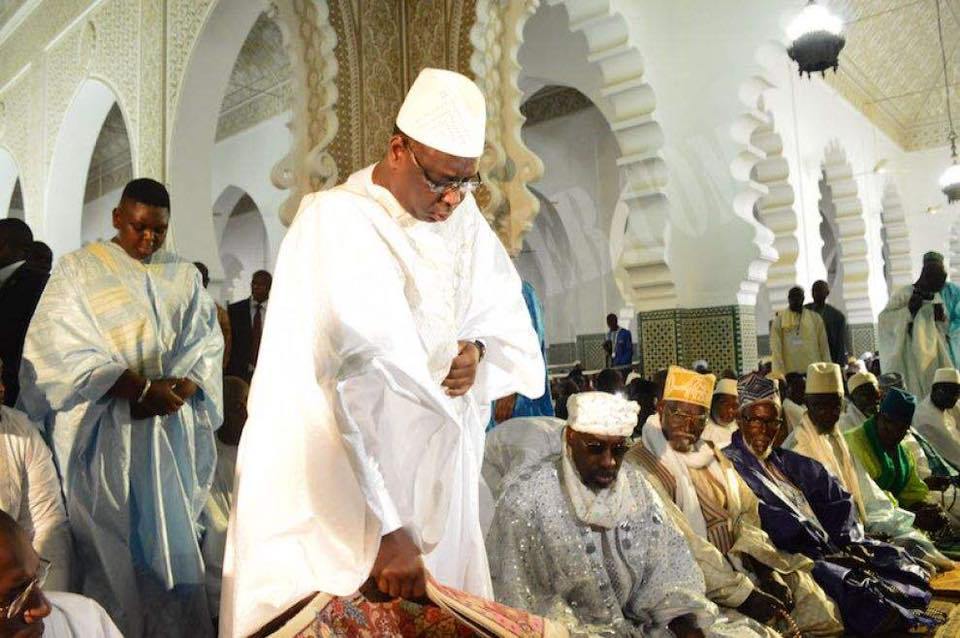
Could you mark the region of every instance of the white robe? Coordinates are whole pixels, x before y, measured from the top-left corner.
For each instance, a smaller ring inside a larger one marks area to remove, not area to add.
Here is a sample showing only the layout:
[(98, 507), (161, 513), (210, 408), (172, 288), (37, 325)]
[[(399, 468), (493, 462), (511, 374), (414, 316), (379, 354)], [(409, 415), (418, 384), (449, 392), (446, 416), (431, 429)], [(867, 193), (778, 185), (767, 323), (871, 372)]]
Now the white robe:
[(232, 506), (237, 447), (225, 444), (217, 438), (216, 442), (217, 456), (217, 465), (210, 491), (201, 519), (204, 529), (204, 534), (201, 547), (206, 573), (206, 589), (211, 612), (216, 615), (219, 609), (224, 551), (226, 545), (228, 525)]
[(868, 419), (849, 398), (845, 400), (845, 407), (837, 423), (837, 426), (841, 432), (846, 432), (862, 425)]
[[(936, 370), (943, 367), (953, 367), (946, 335), (947, 327), (946, 322), (935, 322), (934, 317), (934, 305), (942, 302), (940, 294), (935, 294), (933, 300), (924, 302), (915, 317), (911, 319), (908, 304), (913, 292), (912, 283), (894, 292), (878, 319), (879, 350), (881, 355), (881, 366), (884, 372), (896, 372), (902, 375), (906, 390), (918, 397), (926, 396), (931, 389)], [(908, 327), (912, 320), (913, 326), (912, 333), (908, 333)]]
[(722, 450), (730, 445), (733, 433), (737, 431), (738, 427), (735, 420), (725, 426), (717, 423), (710, 417), (701, 435), (701, 440), (709, 441), (714, 444), (715, 449)]
[(784, 418), (790, 433), (792, 433), (798, 429), (806, 412), (805, 406), (795, 403), (790, 399), (786, 399), (783, 403)]
[(71, 586), (70, 577), (72, 542), (59, 481), (51, 452), (44, 441), (37, 426), (21, 411), (0, 405), (0, 489), (0, 509), (9, 514), (26, 531), (39, 554), (52, 562), (46, 583), (53, 589), (67, 589)]
[(918, 406), (914, 414), (913, 427), (944, 459), (955, 467), (960, 467), (960, 434), (954, 409), (941, 410), (934, 405), (931, 399), (928, 395)]
[(97, 602), (90, 598), (75, 594), (55, 591), (44, 592), (51, 606), (51, 613), (43, 621), (44, 625), (43, 638), (124, 638), (109, 616)]
[[(521, 291), (521, 282), (508, 256), (470, 195), (444, 223), (430, 224), (414, 220), (386, 190), (372, 183), (372, 166), (351, 176), (346, 185), (306, 197), (281, 246), (261, 348), (248, 405), (249, 415), (239, 449), (235, 498), (224, 565), (220, 636), (246, 636), (313, 591), (349, 596), (368, 578), (383, 535), (402, 526), (422, 550), (426, 566), (441, 583), (489, 598), (491, 588), (479, 518), (478, 491), (485, 433), (479, 407), (515, 391), (532, 397), (542, 392), (544, 363)], [(448, 398), (440, 384), (457, 352), (457, 340), (483, 340), (487, 349), (472, 390), (462, 398)]]

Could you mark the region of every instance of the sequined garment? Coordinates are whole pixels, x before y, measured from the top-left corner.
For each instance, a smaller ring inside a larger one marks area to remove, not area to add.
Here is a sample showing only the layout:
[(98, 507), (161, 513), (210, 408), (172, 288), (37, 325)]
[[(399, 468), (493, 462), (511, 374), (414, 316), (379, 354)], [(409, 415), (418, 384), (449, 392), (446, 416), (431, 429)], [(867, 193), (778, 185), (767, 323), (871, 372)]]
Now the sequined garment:
[(666, 515), (662, 503), (639, 473), (624, 467), (618, 480), (628, 480), (635, 504), (613, 529), (598, 531), (578, 520), (563, 485), (560, 456), (551, 457), (521, 472), (503, 489), (486, 542), (496, 601), (560, 621), (574, 631), (609, 636), (647, 636), (668, 635), (667, 623), (681, 616), (693, 613), (708, 635), (753, 636), (753, 630), (741, 623), (734, 626), (717, 617), (717, 608), (704, 597), (704, 580), (681, 533)]

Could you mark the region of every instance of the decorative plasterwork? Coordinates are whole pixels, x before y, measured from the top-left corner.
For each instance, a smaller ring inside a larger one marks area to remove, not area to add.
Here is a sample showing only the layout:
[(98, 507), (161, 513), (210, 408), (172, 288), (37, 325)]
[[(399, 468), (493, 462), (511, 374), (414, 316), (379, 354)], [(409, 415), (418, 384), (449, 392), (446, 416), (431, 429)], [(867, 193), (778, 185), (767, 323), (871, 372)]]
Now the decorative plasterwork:
[(572, 114), (578, 111), (594, 106), (593, 102), (586, 96), (574, 88), (552, 85), (542, 88), (524, 102), (520, 110), (525, 119), (526, 125), (531, 125)]
[(797, 238), (798, 216), (793, 208), (794, 192), (789, 182), (789, 166), (783, 155), (783, 141), (776, 131), (773, 115), (765, 108), (764, 93), (774, 87), (765, 73), (761, 72), (747, 79), (740, 87), (739, 96), (747, 110), (735, 121), (731, 129), (732, 137), (743, 148), (731, 164), (732, 175), (743, 185), (733, 202), (735, 213), (754, 228), (754, 244), (759, 252), (758, 258), (750, 263), (746, 278), (741, 283), (738, 298), (740, 305), (754, 306), (760, 284), (766, 281), (771, 307), (780, 308), (786, 305), (788, 292), (797, 280), (796, 265), (799, 249)]
[(852, 168), (842, 147), (835, 142), (827, 148), (823, 165), (823, 170), (825, 181), (831, 192), (835, 212), (833, 222), (837, 230), (837, 240), (843, 272), (843, 296), (849, 324), (871, 324), (875, 321), (869, 294), (869, 271), (868, 244), (866, 236), (866, 222)]
[[(589, 60), (595, 64), (603, 81), (600, 93), (607, 102), (607, 108), (600, 109), (607, 115), (621, 152), (618, 164), (625, 178), (626, 189), (620, 198), (630, 209), (623, 250), (616, 266), (618, 284), (625, 299), (639, 311), (676, 306), (676, 296), (674, 282), (666, 261), (665, 237), (669, 218), (669, 203), (665, 192), (668, 171), (660, 152), (664, 142), (662, 129), (654, 118), (656, 100), (653, 89), (643, 80), (644, 61), (632, 34), (630, 22), (610, 1), (585, 2), (550, 0), (551, 4), (563, 4), (567, 10), (571, 31), (584, 33), (589, 52)], [(640, 219), (645, 231), (636, 230)]]
[(901, 287), (912, 283), (912, 267), (908, 229), (904, 209), (898, 192), (892, 184), (887, 183), (881, 203), (882, 207), (881, 215), (884, 257), (888, 288), (891, 293)]
[(410, 83), (424, 66), (448, 68), (468, 73), (465, 49), (469, 47), (467, 34), (473, 23), (474, 0), (439, 0), (435, 2), (398, 2), (394, 0), (340, 0), (329, 3), (329, 21), (337, 37), (337, 45), (334, 51), (338, 68), (336, 113), (340, 130), (329, 148), (342, 177), (382, 158), (402, 100)]
[(338, 38), (330, 22), (329, 6), (326, 0), (286, 0), (277, 4), (278, 12), (277, 17), (292, 64), (291, 73), (293, 86), (292, 119), (290, 124), (292, 145), (290, 152), (272, 169), (271, 180), (276, 187), (291, 191), (280, 210), (280, 219), (288, 226), (295, 217), (300, 201), (307, 193), (332, 187), (339, 179), (338, 167), (328, 148), (339, 130), (336, 108), (337, 98), (338, 65), (334, 52), (338, 43)]
[(487, 98), (486, 150), (480, 162), (480, 172), (485, 184), (479, 200), (484, 214), (510, 253), (516, 255), (522, 248), (523, 237), (539, 210), (539, 202), (526, 186), (543, 175), (543, 162), (523, 143), (521, 131), (525, 119), (520, 112), (522, 93), (518, 86), (520, 67), (517, 57), (523, 38), (523, 26), (539, 5), (539, 0), (505, 3), (494, 0), (478, 0), (476, 7), (476, 21), (470, 35), (475, 50), (471, 58), (471, 67), (477, 83)]
[[(643, 79), (644, 62), (631, 37), (630, 23), (608, 0), (587, 3), (563, 0), (548, 0), (550, 4), (565, 6), (571, 32), (584, 34), (590, 63), (595, 64), (602, 83), (600, 98), (605, 102), (601, 111), (606, 115), (621, 152), (618, 162), (627, 186), (621, 198), (630, 210), (623, 250), (615, 267), (617, 282), (625, 299), (640, 311), (675, 306), (676, 300), (673, 281), (665, 259), (665, 235), (670, 209), (665, 192), (667, 170), (659, 151), (663, 145), (663, 132), (653, 116), (656, 103), (652, 88)], [(522, 42), (523, 25), (539, 4), (538, 2), (502, 2), (483, 0), (477, 3), (477, 23), (470, 37), (476, 49), (470, 66), (488, 99), (488, 148), (480, 166), (490, 194), (484, 209), (507, 248), (516, 255), (538, 210), (538, 202), (526, 187), (543, 173), (542, 162), (522, 143), (521, 128), (525, 120), (519, 110), (522, 95), (516, 85), (519, 71), (516, 57)], [(642, 219), (643, 232), (636, 230)]]

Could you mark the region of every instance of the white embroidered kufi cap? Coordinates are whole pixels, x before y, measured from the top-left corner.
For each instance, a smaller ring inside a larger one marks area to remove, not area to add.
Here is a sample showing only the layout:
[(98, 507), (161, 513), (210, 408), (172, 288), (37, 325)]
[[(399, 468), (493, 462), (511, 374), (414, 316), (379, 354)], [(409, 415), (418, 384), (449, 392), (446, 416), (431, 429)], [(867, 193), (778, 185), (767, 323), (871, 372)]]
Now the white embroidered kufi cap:
[(842, 375), (839, 365), (833, 363), (819, 362), (808, 365), (806, 380), (806, 394), (835, 394), (844, 395)]
[(934, 384), (939, 383), (943, 383), (960, 384), (960, 373), (956, 368), (941, 368), (936, 371), (934, 379)]
[(738, 397), (737, 380), (724, 378), (719, 380), (713, 393), (715, 395), (726, 395), (734, 397)]
[(398, 113), (396, 125), (407, 136), (429, 147), (450, 155), (465, 158), (478, 158), (483, 154), (486, 122), (485, 98), (475, 83), (465, 76), (448, 70), (424, 68), (417, 77), (410, 88)]
[(869, 372), (859, 372), (848, 379), (848, 388), (851, 393), (858, 388), (869, 383), (872, 385), (879, 391), (879, 383), (875, 375)]
[(567, 425), (575, 431), (604, 436), (630, 436), (636, 427), (639, 410), (637, 402), (627, 400), (617, 395), (601, 392), (592, 391), (574, 394), (567, 399), (568, 416)]

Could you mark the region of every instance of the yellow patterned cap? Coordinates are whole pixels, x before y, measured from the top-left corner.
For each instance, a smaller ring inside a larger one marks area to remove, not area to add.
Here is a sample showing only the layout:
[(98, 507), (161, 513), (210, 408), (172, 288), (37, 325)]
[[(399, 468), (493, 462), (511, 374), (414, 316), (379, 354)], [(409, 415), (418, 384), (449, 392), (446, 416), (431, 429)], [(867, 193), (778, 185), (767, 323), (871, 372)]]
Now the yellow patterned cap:
[(684, 402), (702, 406), (709, 409), (712, 399), (716, 378), (713, 374), (701, 374), (676, 366), (670, 366), (665, 385), (663, 397), (663, 401), (673, 401)]

